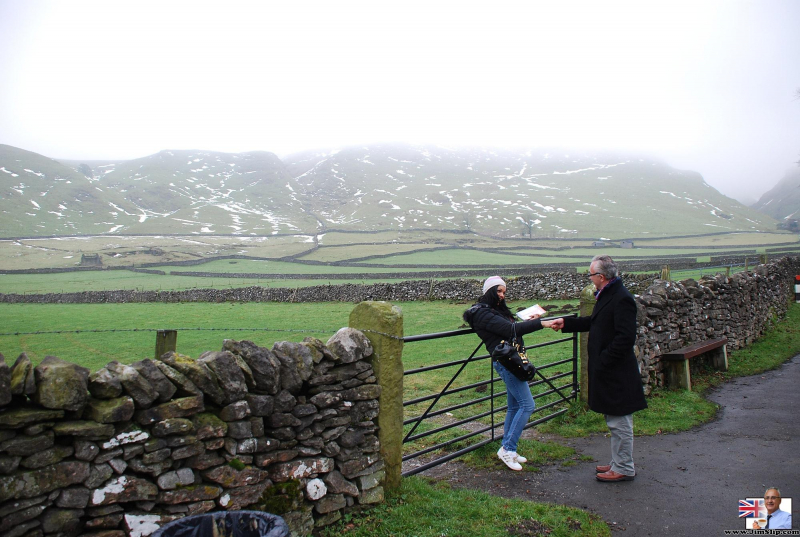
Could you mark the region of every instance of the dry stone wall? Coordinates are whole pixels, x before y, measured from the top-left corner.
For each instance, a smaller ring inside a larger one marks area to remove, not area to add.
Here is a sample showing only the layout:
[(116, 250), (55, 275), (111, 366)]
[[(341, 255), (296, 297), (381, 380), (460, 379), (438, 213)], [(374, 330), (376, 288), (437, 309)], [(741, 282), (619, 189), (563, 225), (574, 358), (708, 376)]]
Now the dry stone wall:
[(756, 266), (751, 272), (741, 272), (728, 277), (720, 273), (696, 281), (691, 279), (680, 282), (657, 280), (636, 298), (638, 305), (638, 332), (635, 351), (639, 360), (643, 380), (648, 390), (664, 384), (664, 375), (660, 356), (665, 353), (703, 340), (724, 337), (728, 338), (727, 350), (736, 350), (750, 344), (778, 319), (784, 317), (794, 294), (793, 286), (795, 275), (800, 274), (800, 257), (785, 257), (775, 262)]
[[(135, 303), (158, 302), (167, 303), (198, 302), (360, 302), (365, 300), (386, 301), (446, 300), (473, 301), (480, 297), (483, 279), (456, 279), (452, 280), (430, 281), (418, 280), (395, 283), (324, 285), (294, 289), (282, 288), (271, 288), (256, 286), (232, 289), (196, 289), (181, 291), (141, 291), (127, 290), (40, 294), (0, 294), (0, 302), (13, 303)], [(533, 275), (507, 278), (510, 300), (542, 300), (575, 299), (587, 282), (586, 275), (572, 272), (550, 272)], [(631, 274), (625, 276), (626, 283), (633, 292), (643, 291), (656, 278), (656, 274)]]
[(256, 509), (282, 515), (295, 535), (309, 535), (314, 528), (334, 523), (344, 513), (383, 501), (384, 472), (376, 426), (380, 391), (370, 360), (373, 351), (368, 339), (358, 330), (343, 328), (326, 343), (309, 337), (301, 343), (277, 342), (270, 350), (246, 341), (225, 340), (221, 351), (208, 352), (195, 359), (175, 353), (125, 366), (115, 361), (95, 372), (48, 355), (36, 368), (23, 353), (11, 367), (0, 359), (0, 533), (7, 537), (31, 537), (89, 535), (97, 537), (145, 536), (174, 518), (216, 510)]

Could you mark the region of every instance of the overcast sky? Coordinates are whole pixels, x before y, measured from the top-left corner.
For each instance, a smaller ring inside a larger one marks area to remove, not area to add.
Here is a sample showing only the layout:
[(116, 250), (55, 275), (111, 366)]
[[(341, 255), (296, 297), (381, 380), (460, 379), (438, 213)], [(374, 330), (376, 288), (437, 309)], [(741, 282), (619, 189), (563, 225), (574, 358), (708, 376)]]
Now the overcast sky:
[(201, 149), (231, 152), (266, 150), (282, 156), (295, 151), (383, 141), (430, 142), (451, 145), (602, 147), (649, 152), (675, 166), (699, 171), (709, 184), (728, 195), (750, 203), (776, 183), (800, 156), (800, 1), (790, 0), (521, 2), (415, 1), (204, 2), (200, 1), (80, 1), (0, 0), (0, 142), (61, 159), (130, 159), (169, 149)]

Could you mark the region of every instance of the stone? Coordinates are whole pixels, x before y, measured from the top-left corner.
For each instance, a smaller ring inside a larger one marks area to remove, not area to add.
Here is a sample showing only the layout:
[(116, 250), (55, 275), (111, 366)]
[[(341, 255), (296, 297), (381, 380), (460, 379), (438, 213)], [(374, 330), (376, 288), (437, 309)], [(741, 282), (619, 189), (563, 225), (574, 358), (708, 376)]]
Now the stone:
[[(34, 530), (41, 526), (41, 522), (37, 520), (33, 520), (17, 525), (12, 529), (5, 533), (3, 537), (20, 537), (30, 535), (42, 535), (41, 529), (37, 529), (38, 533), (34, 533), (33, 529)], [(32, 534), (28, 534), (29, 530)]]
[(326, 346), (331, 352), (335, 359), (345, 364), (355, 362), (363, 359), (372, 355), (373, 351), (371, 344), (366, 336), (361, 332), (353, 328), (346, 327), (340, 329), (327, 341)]
[(182, 468), (178, 470), (165, 473), (159, 476), (157, 482), (159, 489), (164, 490), (173, 490), (180, 486), (184, 486), (194, 484), (195, 478), (193, 471), (189, 468)]
[(127, 462), (122, 459), (113, 459), (108, 462), (109, 466), (119, 475), (124, 473), (128, 466)]
[(29, 498), (77, 484), (83, 483), (89, 476), (89, 463), (83, 462), (61, 462), (54, 465), (40, 469), (0, 478), (0, 502), (12, 499)]
[(382, 483), (385, 477), (385, 470), (380, 470), (380, 471), (370, 474), (358, 477), (356, 481), (360, 490), (368, 490), (378, 486)]
[(169, 401), (177, 391), (176, 387), (164, 374), (152, 360), (147, 359), (132, 363), (131, 365), (138, 373), (148, 381), (158, 394), (158, 401), (162, 403)]
[(55, 506), (63, 508), (70, 508), (83, 509), (87, 507), (91, 496), (91, 491), (83, 485), (78, 487), (69, 487), (61, 490), (59, 496), (55, 502)]
[(197, 514), (202, 514), (210, 511), (215, 509), (216, 505), (214, 501), (204, 501), (186, 504), (187, 509), (187, 513), (189, 516)]
[(223, 349), (241, 357), (249, 366), (255, 382), (255, 390), (263, 394), (272, 395), (277, 394), (281, 387), (280, 372), (281, 364), (277, 357), (268, 349), (260, 347), (249, 341), (224, 340)]
[(273, 412), (274, 404), (274, 400), (273, 396), (267, 395), (260, 395), (251, 393), (246, 396), (246, 400), (252, 416), (268, 416)]
[(83, 484), (90, 489), (94, 489), (99, 487), (114, 475), (114, 470), (107, 464), (92, 464), (90, 470), (89, 476)]
[(47, 505), (37, 505), (25, 508), (16, 511), (0, 519), (0, 528), (12, 528), (19, 525), (36, 518), (47, 509)]
[(144, 537), (150, 535), (156, 531), (162, 526), (174, 520), (181, 518), (183, 517), (179, 515), (157, 514), (140, 513), (126, 513), (124, 516), (124, 524), (127, 534), (131, 537)]
[(308, 481), (305, 488), (305, 494), (306, 498), (312, 501), (316, 501), (320, 499), (326, 495), (328, 491), (324, 481), (318, 478), (315, 478)]
[(123, 520), (124, 515), (120, 513), (116, 513), (90, 519), (85, 523), (84, 530), (90, 530), (113, 529), (118, 527)]
[(197, 437), (193, 435), (177, 435), (175, 436), (170, 436), (165, 438), (167, 444), (170, 448), (186, 446), (188, 445), (197, 443), (198, 441)]
[(161, 421), (170, 418), (191, 416), (204, 410), (204, 403), (202, 395), (188, 397), (175, 399), (169, 402), (144, 410), (137, 411), (134, 415), (134, 418), (139, 424), (146, 425)]
[(363, 431), (349, 429), (340, 436), (337, 443), (342, 447), (349, 448), (353, 448), (358, 446), (362, 444), (365, 439), (365, 435)]
[(333, 459), (322, 457), (317, 458), (305, 458), (283, 463), (278, 463), (269, 467), (269, 475), (272, 480), (279, 483), (293, 479), (301, 479), (309, 477), (316, 474), (322, 474), (330, 472), (334, 469)]
[(274, 399), (274, 412), (286, 413), (291, 411), (297, 404), (297, 398), (287, 390), (283, 390), (277, 394)]
[(42, 531), (47, 534), (54, 533), (68, 534), (77, 533), (81, 526), (81, 518), (84, 514), (83, 509), (74, 509), (48, 508), (39, 519), (42, 525)]
[(228, 423), (228, 431), (227, 436), (236, 439), (243, 439), (252, 437), (252, 424), (248, 421), (237, 421)]
[(220, 387), (215, 373), (205, 364), (186, 356), (174, 352), (170, 352), (161, 357), (164, 363), (186, 375), (205, 395), (209, 396), (214, 403), (221, 406), (229, 403), (226, 395)]
[(143, 473), (150, 474), (156, 477), (172, 469), (173, 465), (173, 461), (168, 459), (163, 461), (150, 464), (145, 464), (142, 459), (134, 458), (127, 462), (130, 468), (137, 473)]
[(267, 471), (252, 467), (246, 467), (242, 470), (238, 470), (228, 465), (225, 465), (201, 472), (204, 479), (220, 485), (225, 489), (240, 487), (258, 484), (269, 477)]
[(134, 400), (128, 396), (115, 397), (117, 398), (99, 399), (90, 398), (85, 412), (85, 416), (96, 422), (108, 424), (126, 421), (130, 421), (134, 413), (135, 409)]
[(10, 373), (9, 389), (12, 395), (30, 396), (36, 392), (36, 386), (32, 363), (25, 353), (21, 353), (11, 368)]
[(48, 500), (48, 496), (44, 495), (35, 497), (6, 503), (0, 507), (0, 519), (1, 519), (13, 513), (24, 510), (34, 506), (45, 504)]
[(73, 446), (67, 446), (57, 445), (41, 451), (22, 459), (20, 466), (29, 469), (34, 469), (55, 464), (72, 455), (74, 451)]
[(339, 466), (339, 470), (345, 478), (351, 479), (371, 472), (367, 472), (366, 470), (375, 464), (382, 461), (380, 457), (376, 454), (368, 454), (361, 457), (341, 463)]
[(44, 421), (49, 421), (63, 419), (66, 413), (62, 410), (47, 410), (25, 406), (17, 408), (8, 409), (0, 413), (0, 426), (15, 428), (22, 428), (32, 424)]
[(207, 451), (201, 454), (193, 456), (185, 459), (184, 463), (187, 467), (199, 470), (203, 470), (224, 464), (226, 462), (224, 458), (214, 451)]
[(317, 413), (318, 409), (314, 404), (308, 403), (307, 404), (297, 405), (292, 409), (292, 413), (295, 417), (300, 418), (312, 415)]
[(46, 356), (42, 362), (33, 369), (37, 388), (35, 393), (30, 396), (32, 400), (45, 408), (72, 411), (82, 411), (88, 399), (88, 379), (90, 372), (87, 368), (66, 362), (54, 356)]
[(176, 386), (177, 394), (183, 397), (190, 396), (202, 395), (202, 391), (187, 377), (181, 372), (158, 360), (153, 360), (156, 366), (172, 384)]
[(384, 490), (382, 486), (378, 486), (362, 492), (358, 499), (358, 503), (363, 505), (370, 504), (378, 504), (384, 502)]
[(0, 452), (4, 452), (6, 455), (17, 456), (27, 456), (33, 453), (51, 448), (54, 444), (54, 435), (52, 431), (48, 431), (44, 433), (36, 436), (30, 436), (20, 435), (0, 443)]
[(232, 353), (228, 351), (205, 352), (198, 358), (197, 362), (204, 364), (216, 375), (219, 386), (224, 394), (224, 401), (229, 404), (244, 399), (248, 392), (245, 376), (242, 370), (238, 365)]
[(323, 392), (318, 394), (311, 397), (310, 402), (319, 408), (324, 409), (332, 406), (339, 403), (343, 400), (343, 396), (341, 392)]
[(313, 357), (308, 347), (299, 343), (289, 342), (276, 342), (273, 346), (272, 351), (281, 363), (280, 372), (281, 388), (293, 394), (298, 393), (302, 387), (304, 382), (309, 379), (313, 371)]
[(342, 394), (345, 400), (356, 401), (378, 399), (381, 393), (381, 386), (376, 384), (368, 384), (344, 391)]
[(196, 413), (191, 419), (195, 429), (195, 433), (198, 440), (204, 440), (212, 438), (218, 438), (223, 437), (227, 434), (228, 428), (228, 424), (218, 417), (211, 413)]
[(12, 399), (11, 384), (11, 370), (5, 361), (5, 357), (0, 352), (0, 406), (4, 406), (10, 403)]
[(266, 437), (262, 437), (260, 438), (246, 438), (236, 443), (234, 450), (236, 451), (231, 455), (261, 453), (277, 449), (281, 445), (278, 440)]
[(142, 501), (155, 500), (158, 494), (158, 489), (156, 485), (144, 479), (139, 478), (127, 475), (124, 475), (111, 479), (101, 487), (93, 490), (90, 505), (96, 506), (137, 501)]
[(224, 407), (220, 411), (218, 418), (226, 422), (237, 421), (241, 420), (250, 415), (250, 408), (246, 400), (240, 400)]
[(164, 491), (159, 494), (158, 503), (168, 504), (170, 505), (208, 500), (213, 500), (219, 497), (223, 491), (222, 487), (201, 484), (188, 486), (174, 491)]
[(344, 496), (341, 494), (328, 494), (314, 504), (314, 511), (323, 514), (329, 513), (346, 507), (346, 502)]
[(150, 438), (150, 434), (136, 425), (132, 424), (122, 430), (112, 438), (108, 440), (101, 445), (101, 449), (110, 449), (134, 443), (144, 443)]
[(107, 449), (102, 452), (95, 458), (94, 463), (97, 464), (102, 464), (107, 463), (111, 460), (122, 456), (124, 451), (123, 451), (122, 447), (117, 447), (114, 449)]
[(22, 458), (21, 456), (0, 456), (0, 474), (10, 474), (18, 468)]
[(149, 453), (161, 450), (167, 447), (166, 439), (161, 438), (151, 438), (144, 443), (144, 448), (145, 452)]
[(85, 461), (92, 461), (99, 454), (100, 450), (98, 446), (93, 442), (76, 438), (74, 442), (74, 456), (78, 459)]
[(112, 361), (106, 365), (106, 369), (118, 378), (124, 390), (134, 401), (137, 408), (148, 408), (158, 399), (159, 394), (146, 378), (141, 375), (137, 370), (130, 366), (122, 364), (116, 361)]
[(257, 503), (266, 489), (273, 485), (268, 479), (258, 484), (229, 489), (225, 490), (217, 500), (218, 504), (223, 508), (227, 510), (240, 510), (249, 505)]
[(177, 461), (183, 459), (203, 454), (205, 451), (205, 445), (201, 442), (196, 442), (196, 443), (174, 449), (172, 453), (172, 459)]
[(90, 375), (88, 388), (91, 395), (96, 398), (101, 399), (112, 399), (122, 395), (122, 385), (119, 379), (104, 367), (95, 372)]
[(56, 423), (53, 427), (53, 431), (56, 436), (70, 436), (81, 437), (92, 440), (104, 440), (114, 436), (114, 426), (111, 424), (102, 424), (92, 421), (85, 421), (67, 421)]
[(166, 460), (171, 456), (171, 451), (168, 447), (163, 449), (148, 453), (145, 453), (142, 457), (142, 462), (145, 464), (153, 464), (161, 462)]
[(257, 466), (263, 467), (268, 466), (276, 462), (287, 462), (295, 458), (299, 453), (295, 450), (282, 450), (280, 451), (275, 451), (264, 454), (257, 454), (254, 461)]
[(334, 470), (323, 476), (323, 480), (327, 486), (330, 492), (339, 494), (340, 493), (353, 497), (359, 496), (359, 490), (356, 484), (345, 479), (340, 472)]
[(155, 424), (152, 429), (152, 435), (156, 437), (164, 437), (169, 435), (184, 434), (189, 434), (194, 432), (195, 428), (192, 420), (184, 418), (168, 418)]
[(144, 445), (140, 444), (135, 445), (127, 445), (123, 447), (124, 454), (123, 459), (127, 461), (132, 458), (144, 454)]

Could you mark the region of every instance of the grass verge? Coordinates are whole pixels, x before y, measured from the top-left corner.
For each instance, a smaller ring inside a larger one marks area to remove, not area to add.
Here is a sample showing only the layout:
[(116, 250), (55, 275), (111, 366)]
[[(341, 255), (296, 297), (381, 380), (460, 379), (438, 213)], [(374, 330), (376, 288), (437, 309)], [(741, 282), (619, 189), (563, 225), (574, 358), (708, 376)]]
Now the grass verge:
[(497, 497), (480, 491), (451, 488), (447, 482), (435, 482), (419, 477), (404, 478), (400, 490), (388, 494), (385, 502), (369, 511), (353, 517), (347, 516), (340, 522), (321, 531), (320, 535), (327, 537), (346, 535), (354, 537), (402, 536), (429, 537), (453, 536), (496, 537), (512, 535), (587, 536), (610, 536), (609, 527), (601, 518), (575, 508)]

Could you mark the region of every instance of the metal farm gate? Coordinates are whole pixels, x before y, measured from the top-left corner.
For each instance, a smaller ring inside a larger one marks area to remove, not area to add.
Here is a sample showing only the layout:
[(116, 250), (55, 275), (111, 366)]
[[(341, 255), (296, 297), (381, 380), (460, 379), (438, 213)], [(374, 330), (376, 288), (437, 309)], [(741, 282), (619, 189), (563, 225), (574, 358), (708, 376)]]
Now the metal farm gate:
[[(474, 350), (467, 358), (404, 371), (404, 378), (446, 368), (458, 368), (440, 392), (403, 401), (403, 407), (424, 407), (424, 412), (414, 411), (417, 415), (408, 417), (409, 410), (404, 410), (404, 432), (403, 444), (422, 443), (423, 439), (451, 430), (457, 430), (444, 440), (409, 453), (404, 449), (403, 462), (438, 451), (446, 452), (436, 458), (402, 472), (403, 476), (413, 475), (475, 450), (503, 437), (494, 430), (503, 425), (503, 420), (495, 423), (495, 414), (506, 411), (506, 393), (502, 380), (497, 377), (488, 354), (477, 354), (484, 345), (479, 340)], [(534, 353), (527, 353), (537, 367), (537, 377), (529, 383), (536, 401), (536, 408), (526, 429), (551, 419), (567, 411), (569, 402), (576, 400), (579, 391), (578, 368), (578, 333), (567, 337), (527, 346), (526, 351), (556, 345), (564, 346), (564, 358), (545, 364), (539, 364)], [(475, 332), (470, 328), (446, 332), (403, 337), (404, 343), (415, 343), (442, 338), (463, 337)], [(477, 363), (485, 364), (485, 379), (453, 387), (457, 380), (468, 368)], [(462, 400), (469, 390), (486, 394), (470, 400)], [(442, 402), (450, 396), (461, 397), (457, 403), (446, 405)], [(467, 408), (470, 415), (455, 417), (453, 413)], [(568, 365), (569, 369), (563, 372), (559, 366)], [(457, 443), (459, 448), (445, 449)], [(568, 379), (567, 383), (556, 385), (564, 379)], [(497, 397), (501, 402), (499, 406), (494, 402)], [(465, 432), (464, 425), (470, 427)]]

